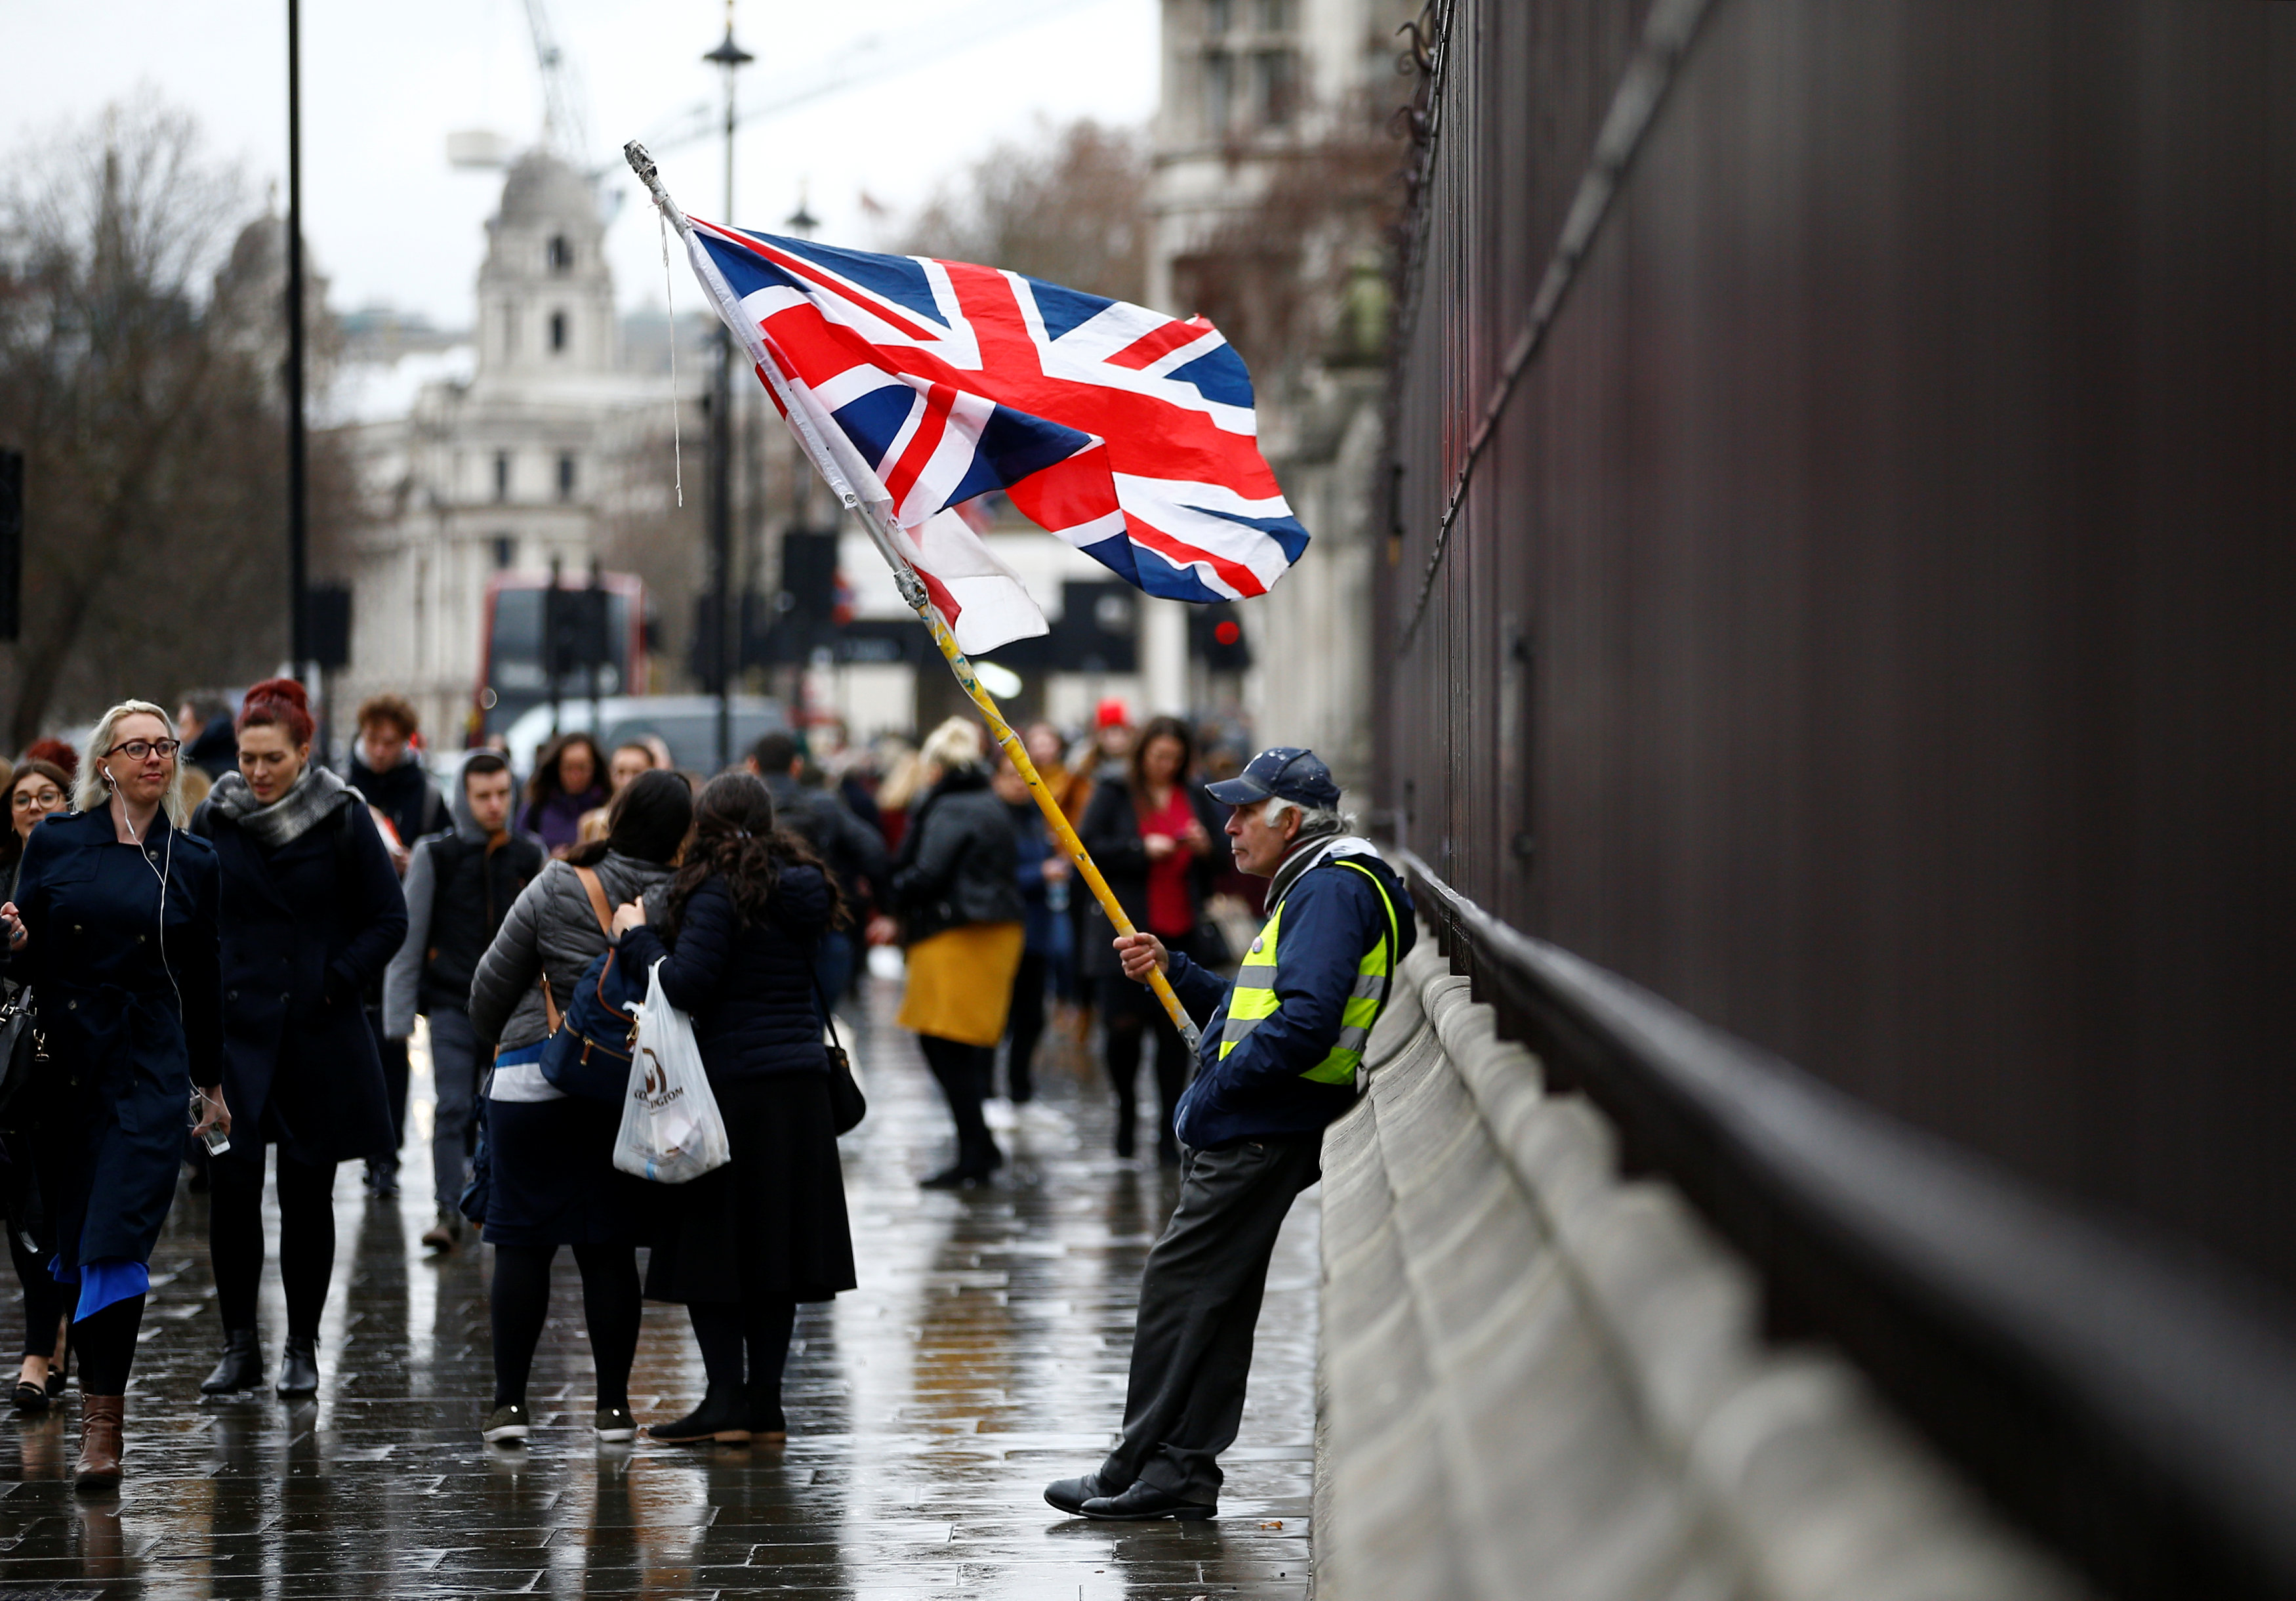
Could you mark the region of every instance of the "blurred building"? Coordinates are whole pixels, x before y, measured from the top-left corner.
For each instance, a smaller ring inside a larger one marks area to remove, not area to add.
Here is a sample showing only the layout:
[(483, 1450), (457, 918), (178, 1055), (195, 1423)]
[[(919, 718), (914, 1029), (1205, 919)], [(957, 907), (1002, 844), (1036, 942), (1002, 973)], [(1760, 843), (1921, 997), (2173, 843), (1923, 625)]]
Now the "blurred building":
[[(668, 378), (624, 361), (598, 202), (589, 184), (557, 157), (537, 150), (509, 169), (478, 279), (475, 330), (467, 341), (447, 346), (376, 317), (373, 334), (391, 348), (351, 373), (345, 401), (373, 519), (356, 540), (351, 657), (338, 701), (388, 687), (414, 700), (434, 744), (458, 744), (479, 699), (489, 580), (501, 574), (545, 575), (556, 562), (572, 582), (588, 572), (616, 498), (627, 493), (617, 464), (635, 442), (667, 424)], [(610, 669), (601, 693), (623, 693), (620, 669)]]
[(1164, 0), (1162, 95), (1154, 127), (1148, 300), (1163, 310), (1210, 315), (1253, 365), (1262, 447), (1313, 542), (1306, 557), (1267, 595), (1237, 609), (1250, 669), (1226, 671), (1177, 603), (1146, 602), (1140, 640), (1144, 691), (1153, 709), (1242, 712), (1261, 738), (1314, 745), (1349, 783), (1368, 776), (1371, 653), (1363, 647), (1374, 551), (1368, 505), (1378, 449), (1382, 340), (1379, 222), (1349, 195), (1385, 193), (1399, 159), (1398, 146), (1363, 135), (1383, 122), (1384, 100), (1397, 97), (1398, 29), (1420, 8), (1403, 0)]

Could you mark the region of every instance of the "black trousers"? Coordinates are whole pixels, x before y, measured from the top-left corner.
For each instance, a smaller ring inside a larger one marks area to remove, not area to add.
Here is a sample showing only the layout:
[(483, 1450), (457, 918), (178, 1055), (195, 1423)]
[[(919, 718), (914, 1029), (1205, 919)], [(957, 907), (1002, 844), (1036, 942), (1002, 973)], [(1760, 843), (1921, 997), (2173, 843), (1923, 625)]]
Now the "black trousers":
[(37, 1251), (27, 1251), (13, 1219), (7, 1220), (10, 1252), (21, 1288), (26, 1326), (23, 1354), (53, 1358), (57, 1345), (60, 1322), (66, 1310), (66, 1287), (57, 1283), (47, 1268), (47, 1257)]
[[(258, 1289), (266, 1251), (260, 1211), (264, 1182), (263, 1144), (234, 1142), (234, 1151), (212, 1163), (209, 1214), (210, 1252), (222, 1322), (226, 1332), (257, 1327)], [(316, 1337), (329, 1290), (335, 1247), (332, 1191), (337, 1164), (301, 1162), (281, 1149), (276, 1154), (276, 1180), (281, 1224), (280, 1260), (291, 1337)]]
[(394, 1136), (390, 1154), (384, 1157), (369, 1159), (397, 1171), (403, 1140), (411, 1072), (408, 1040), (402, 1039), (387, 1039), (381, 1033), (379, 1012), (369, 1012), (384, 1073)]
[(994, 1063), (994, 1048), (971, 1046), (940, 1037), (919, 1035), (919, 1043), (929, 1066), (947, 1100), (955, 1127), (958, 1144), (956, 1169), (970, 1177), (985, 1179), (1003, 1162), (1002, 1155), (986, 1123), (981, 1105), (988, 1092)]
[(1216, 1459), (1235, 1439), (1242, 1408), (1257, 1321), (1272, 1251), (1294, 1197), (1320, 1176), (1320, 1136), (1311, 1136), (1185, 1153), (1179, 1202), (1147, 1260), (1141, 1285), (1121, 1438), (1096, 1474), (1104, 1493), (1114, 1494), (1138, 1480), (1192, 1502), (1215, 1504), (1223, 1478)]
[(1158, 1136), (1159, 1153), (1166, 1161), (1177, 1161), (1180, 1151), (1174, 1127), (1177, 1102), (1187, 1083), (1190, 1064), (1185, 1043), (1150, 988), (1122, 978), (1101, 980), (1099, 999), (1104, 1027), (1104, 1061), (1117, 1098), (1116, 1151), (1127, 1157), (1134, 1154), (1137, 1112), (1137, 1087), (1144, 1042), (1152, 1039), (1155, 1049), (1155, 1072), (1160, 1111)]
[(1024, 952), (1014, 978), (1008, 1016), (1006, 1077), (1009, 1098), (1016, 1106), (1033, 1099), (1033, 1058), (1044, 1029), (1046, 1014), (1046, 956), (1041, 952)]

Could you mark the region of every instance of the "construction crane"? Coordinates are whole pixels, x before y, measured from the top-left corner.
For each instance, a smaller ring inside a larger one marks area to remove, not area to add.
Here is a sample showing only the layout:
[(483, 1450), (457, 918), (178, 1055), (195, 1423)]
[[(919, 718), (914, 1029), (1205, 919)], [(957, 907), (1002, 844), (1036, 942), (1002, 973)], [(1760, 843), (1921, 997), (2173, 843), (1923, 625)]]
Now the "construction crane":
[[(586, 111), (586, 99), (578, 69), (558, 42), (545, 0), (522, 0), (544, 102), (542, 145), (595, 184), (612, 168), (594, 161)], [(514, 160), (521, 143), (492, 129), (476, 128), (451, 131), (447, 141), (449, 163), (460, 169), (500, 169)]]
[[(1106, 0), (976, 0), (974, 4), (889, 37), (867, 35), (826, 62), (816, 62), (758, 79), (737, 103), (737, 119), (746, 127), (832, 94), (907, 72), (1035, 25)], [(718, 135), (722, 127), (722, 110), (703, 100), (656, 125), (642, 141), (657, 154)]]

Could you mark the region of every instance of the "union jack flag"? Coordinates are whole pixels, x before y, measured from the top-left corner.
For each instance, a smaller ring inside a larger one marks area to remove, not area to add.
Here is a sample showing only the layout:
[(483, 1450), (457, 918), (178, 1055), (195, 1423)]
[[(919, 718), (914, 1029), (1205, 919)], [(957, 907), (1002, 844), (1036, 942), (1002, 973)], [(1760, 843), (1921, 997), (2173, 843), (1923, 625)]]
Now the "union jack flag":
[(1182, 319), (1000, 270), (933, 259), (876, 254), (694, 221), (688, 242), (695, 272), (824, 476), (883, 511), (964, 647), (976, 651), (1045, 628), (1024, 588), (951, 508), (1000, 489), (1020, 513), (1152, 595), (1199, 603), (1261, 595), (1303, 554), (1308, 541), (1257, 445), (1252, 387), (1243, 362), (1203, 317)]

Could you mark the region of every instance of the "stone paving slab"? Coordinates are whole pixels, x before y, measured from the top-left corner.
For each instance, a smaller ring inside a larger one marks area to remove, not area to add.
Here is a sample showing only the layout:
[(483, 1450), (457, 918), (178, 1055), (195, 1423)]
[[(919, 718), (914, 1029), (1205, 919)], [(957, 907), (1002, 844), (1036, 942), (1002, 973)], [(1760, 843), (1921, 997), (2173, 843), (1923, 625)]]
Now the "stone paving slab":
[[(266, 1397), (201, 1403), (196, 1391), (217, 1346), (201, 1195), (182, 1194), (153, 1263), (155, 1287), (128, 1404), (128, 1477), (120, 1496), (84, 1501), (65, 1481), (76, 1437), (77, 1391), (60, 1415), (0, 1420), (0, 1597), (209, 1598), (550, 1597), (679, 1598), (747, 1595), (872, 1601), (961, 1596), (1030, 1601), (1275, 1600), (1308, 1596), (1318, 1196), (1296, 1207), (1269, 1277), (1252, 1392), (1216, 1523), (1107, 1526), (1062, 1518), (1040, 1500), (1043, 1482), (1095, 1466), (1119, 1417), (1139, 1268), (1174, 1196), (1170, 1174), (1111, 1156), (1106, 1090), (1072, 1043), (1047, 1037), (1037, 1104), (1003, 1138), (1013, 1161), (996, 1188), (968, 1195), (926, 1194), (914, 1181), (946, 1160), (948, 1121), (909, 1037), (890, 1025), (894, 988), (878, 981), (848, 1037), (866, 1080), (872, 1115), (844, 1147), (861, 1288), (828, 1307), (802, 1309), (786, 1389), (792, 1435), (787, 1447), (683, 1449), (596, 1443), (578, 1279), (563, 1254), (529, 1395), (537, 1427), (525, 1448), (488, 1448), (476, 1435), (491, 1395), (485, 1252), (472, 1247), (430, 1260), (417, 1242), (430, 1222), (425, 1107), (411, 1118), (401, 1201), (367, 1202), (353, 1163), (339, 1178), (336, 1286), (323, 1331), (321, 1393), (292, 1405)], [(649, 1305), (631, 1393), (639, 1423), (677, 1416), (700, 1394), (702, 1373), (680, 1309)], [(266, 1285), (266, 1348), (275, 1363), (283, 1310), (275, 1276)]]

